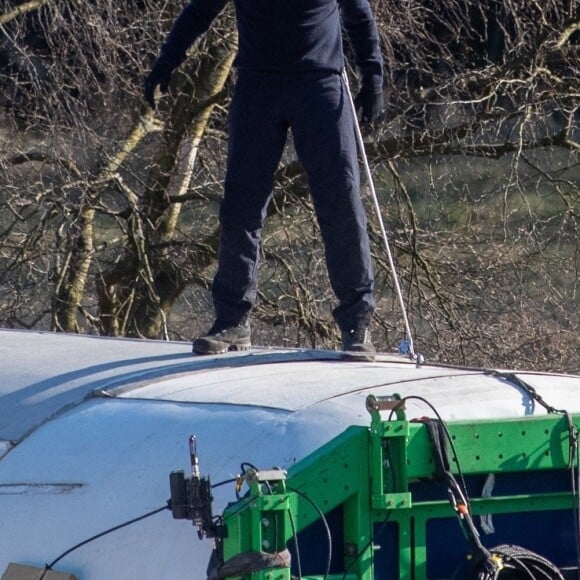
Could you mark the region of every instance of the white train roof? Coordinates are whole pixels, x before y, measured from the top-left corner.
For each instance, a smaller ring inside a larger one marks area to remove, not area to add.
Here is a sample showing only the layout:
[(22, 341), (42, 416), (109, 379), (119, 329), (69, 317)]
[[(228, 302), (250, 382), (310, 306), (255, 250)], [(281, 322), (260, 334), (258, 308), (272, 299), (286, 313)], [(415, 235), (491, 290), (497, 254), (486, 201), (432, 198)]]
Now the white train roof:
[[(193, 357), (188, 343), (115, 339), (35, 332), (0, 330), (0, 575), (11, 561), (41, 567), (77, 543), (116, 524), (164, 505), (169, 495), (168, 475), (173, 469), (188, 468), (187, 437), (197, 435), (202, 472), (216, 482), (235, 476), (243, 460), (264, 467), (288, 467), (351, 425), (370, 423), (364, 400), (368, 394), (420, 395), (436, 407), (444, 419), (485, 419), (547, 413), (530, 395), (524, 384), (538, 392), (551, 406), (580, 413), (580, 377), (576, 376), (454, 368), (426, 363), (420, 367), (401, 355), (380, 355), (375, 363), (340, 361), (340, 354), (332, 351), (261, 349), (212, 357)], [(84, 580), (115, 579), (203, 578), (212, 543), (198, 540), (190, 524), (172, 519), (169, 512), (164, 512), (92, 542), (68, 555), (55, 568), (71, 572)], [(228, 486), (215, 489), (216, 507), (220, 511), (234, 495)], [(431, 414), (421, 401), (409, 401), (407, 413), (410, 417)]]

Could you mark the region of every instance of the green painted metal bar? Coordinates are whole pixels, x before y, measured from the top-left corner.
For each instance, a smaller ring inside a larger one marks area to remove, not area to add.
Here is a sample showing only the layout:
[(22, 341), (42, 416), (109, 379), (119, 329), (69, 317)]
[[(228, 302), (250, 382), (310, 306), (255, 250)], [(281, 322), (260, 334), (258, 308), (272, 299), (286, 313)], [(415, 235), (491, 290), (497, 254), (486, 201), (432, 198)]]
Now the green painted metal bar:
[[(259, 484), (251, 484), (249, 497), (229, 507), (224, 514), (228, 532), (224, 545), (224, 559), (251, 550), (275, 551), (321, 517), (315, 505), (325, 514), (342, 505), (344, 537), (344, 573), (327, 579), (374, 580), (373, 549), (373, 526), (387, 520), (396, 524), (399, 579), (425, 580), (427, 568), (427, 525), (430, 519), (457, 517), (447, 499), (423, 501), (413, 497), (413, 483), (419, 480), (423, 482), (435, 478), (436, 460), (425, 424), (406, 421), (395, 396), (394, 421), (381, 421), (379, 400), (371, 401), (371, 428), (352, 427), (291, 468), (287, 480), (266, 494)], [(570, 432), (568, 423), (561, 414), (514, 419), (451, 422), (446, 424), (462, 473), (466, 475), (524, 473), (568, 469), (570, 460)], [(472, 515), (569, 510), (577, 507), (577, 500), (571, 491), (553, 493), (534, 493), (469, 499)], [(251, 580), (288, 580), (290, 572), (286, 568), (252, 573)], [(580, 416), (572, 416), (572, 428), (577, 431), (580, 426)], [(321, 580), (323, 575), (307, 576), (310, 580)], [(459, 471), (454, 457), (452, 471)]]
[[(426, 580), (427, 560), (427, 522), (432, 519), (440, 519), (444, 518), (455, 519), (456, 515), (447, 500), (435, 501), (415, 502), (411, 511), (398, 510), (396, 514), (391, 515), (391, 520), (409, 527), (409, 520), (412, 520), (413, 532), (413, 566), (412, 575), (406, 575), (410, 572), (405, 568), (400, 567), (400, 578), (413, 578), (417, 580)], [(472, 498), (470, 502), (472, 515), (477, 516), (486, 514), (493, 515), (509, 514), (521, 512), (534, 512), (564, 510), (568, 510), (577, 506), (570, 494), (553, 493), (529, 495), (482, 498)]]
[[(501, 472), (505, 473), (531, 470), (566, 469), (569, 463), (569, 437), (568, 424), (563, 416), (547, 415), (497, 421), (448, 422), (447, 426), (454, 443), (463, 472), (467, 474)], [(410, 423), (409, 426), (407, 475), (409, 479), (429, 477), (435, 473), (431, 446), (427, 432), (420, 423)], [(575, 429), (580, 429), (580, 417), (576, 416), (572, 418)], [(388, 426), (384, 424), (385, 437), (389, 437)]]

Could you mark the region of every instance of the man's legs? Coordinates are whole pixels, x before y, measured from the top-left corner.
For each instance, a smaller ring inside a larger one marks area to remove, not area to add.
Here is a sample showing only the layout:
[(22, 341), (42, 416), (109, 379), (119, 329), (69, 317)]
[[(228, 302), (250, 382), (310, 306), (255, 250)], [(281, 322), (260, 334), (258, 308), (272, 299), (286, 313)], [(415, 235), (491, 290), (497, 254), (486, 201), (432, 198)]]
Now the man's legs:
[(250, 348), (250, 339), (247, 319), (256, 299), (259, 249), (261, 238), (261, 229), (271, 195), (273, 183), (273, 176), (280, 159), (286, 139), (287, 127), (276, 113), (279, 108), (275, 88), (259, 82), (259, 77), (240, 76), (230, 108), (229, 127), (228, 158), (223, 199), (220, 210), (221, 234), (217, 273), (214, 279), (212, 290), (216, 321), (208, 335), (194, 341), (193, 348), (195, 352), (209, 354), (228, 350)]
[(364, 331), (368, 328), (375, 305), (373, 294), (373, 275), (365, 211), (360, 196), (360, 178), (353, 116), (345, 87), (339, 75), (328, 75), (321, 78), (306, 78), (300, 84), (297, 103), (291, 125), (296, 149), (308, 175), (312, 195), (325, 247), (327, 264), (331, 285), (340, 303), (333, 314), (343, 334), (344, 343), (352, 331)]

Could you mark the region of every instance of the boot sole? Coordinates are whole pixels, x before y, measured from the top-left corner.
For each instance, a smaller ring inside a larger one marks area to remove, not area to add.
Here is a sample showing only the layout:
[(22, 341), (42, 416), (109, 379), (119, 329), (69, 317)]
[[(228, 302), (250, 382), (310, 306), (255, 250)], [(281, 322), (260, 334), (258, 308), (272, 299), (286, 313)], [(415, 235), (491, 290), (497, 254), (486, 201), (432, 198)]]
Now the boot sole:
[(230, 344), (220, 343), (224, 345), (222, 346), (206, 344), (196, 344), (197, 341), (194, 341), (192, 350), (194, 354), (205, 355), (224, 354), (228, 352), (239, 351), (246, 351), (251, 349), (251, 343), (246, 343), (236, 344), (234, 343)]
[(355, 362), (376, 362), (376, 353), (363, 351), (343, 351), (341, 354), (341, 360)]

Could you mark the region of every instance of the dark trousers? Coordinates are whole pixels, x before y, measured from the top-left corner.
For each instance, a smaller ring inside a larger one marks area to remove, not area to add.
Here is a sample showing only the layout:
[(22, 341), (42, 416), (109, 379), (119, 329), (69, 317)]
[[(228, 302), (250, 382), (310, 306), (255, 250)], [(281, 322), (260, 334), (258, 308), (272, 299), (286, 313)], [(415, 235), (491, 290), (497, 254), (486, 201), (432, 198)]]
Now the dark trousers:
[(280, 161), (289, 128), (292, 133), (297, 154), (307, 174), (313, 201), (324, 244), (327, 267), (332, 287), (339, 304), (332, 312), (341, 330), (351, 330), (358, 321), (368, 322), (375, 306), (372, 294), (373, 278), (366, 219), (360, 196), (360, 177), (352, 113), (341, 75), (328, 73), (282, 74), (241, 71), (230, 108), (228, 157), (224, 196), (220, 211), (221, 235), (218, 268), (212, 290), (217, 322), (236, 324), (246, 319), (256, 301), (259, 251), (263, 221), (272, 195), (273, 177)]

